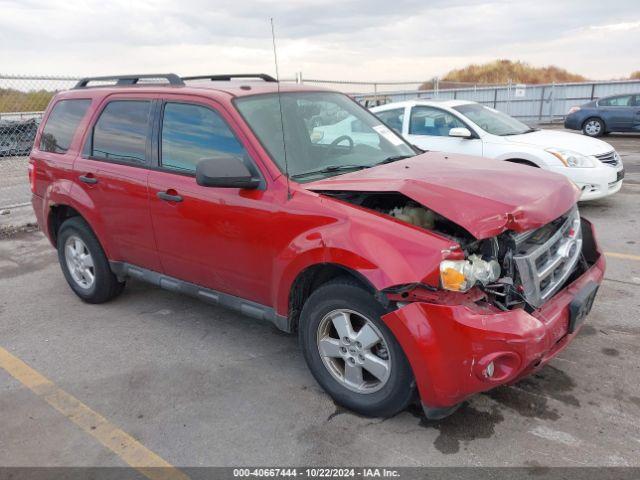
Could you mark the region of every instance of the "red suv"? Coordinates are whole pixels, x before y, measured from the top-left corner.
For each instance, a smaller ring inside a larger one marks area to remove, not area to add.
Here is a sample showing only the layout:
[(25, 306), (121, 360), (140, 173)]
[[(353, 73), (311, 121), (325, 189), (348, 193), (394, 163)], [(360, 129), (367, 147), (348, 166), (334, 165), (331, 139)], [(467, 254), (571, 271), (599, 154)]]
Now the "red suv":
[(442, 418), (471, 394), (514, 382), (541, 367), (570, 342), (590, 309), (605, 268), (590, 222), (579, 216), (576, 204), (580, 191), (563, 176), (515, 164), (438, 152), (420, 153), (370, 113), (342, 93), (296, 85), (280, 85), (268, 75), (224, 75), (184, 78), (171, 74), (82, 79), (74, 89), (57, 94), (46, 111), (31, 154), (29, 169), (34, 208), (41, 228), (58, 251), (61, 268), (72, 290), (86, 303), (106, 302), (120, 293), (129, 277), (241, 311), (287, 332), (297, 332), (304, 357), (315, 378), (338, 403), (366, 415), (389, 417), (419, 397), (428, 418)]

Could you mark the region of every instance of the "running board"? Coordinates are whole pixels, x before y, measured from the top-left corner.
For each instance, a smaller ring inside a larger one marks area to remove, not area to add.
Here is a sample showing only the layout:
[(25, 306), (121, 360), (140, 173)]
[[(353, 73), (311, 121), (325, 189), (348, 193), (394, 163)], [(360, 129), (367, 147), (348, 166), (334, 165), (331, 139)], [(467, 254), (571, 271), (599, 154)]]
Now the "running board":
[(268, 321), (284, 332), (291, 333), (292, 329), (289, 320), (286, 316), (278, 315), (274, 309), (252, 301), (210, 289), (156, 272), (123, 262), (109, 261), (111, 270), (118, 278), (123, 279), (129, 277), (144, 281), (168, 290), (189, 295), (214, 305), (222, 306), (262, 321)]

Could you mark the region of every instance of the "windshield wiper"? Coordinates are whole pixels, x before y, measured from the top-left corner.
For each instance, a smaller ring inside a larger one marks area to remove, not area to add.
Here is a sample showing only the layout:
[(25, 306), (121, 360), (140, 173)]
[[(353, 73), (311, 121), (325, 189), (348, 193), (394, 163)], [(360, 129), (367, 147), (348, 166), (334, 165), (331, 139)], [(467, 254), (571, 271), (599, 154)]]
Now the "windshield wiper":
[(373, 166), (387, 164), (413, 157), (415, 155), (395, 155), (397, 156), (392, 156), (388, 157), (381, 161), (374, 164)]
[(291, 178), (300, 178), (315, 175), (322, 175), (320, 174), (339, 172), (349, 170), (357, 170), (367, 168), (370, 166), (366, 165), (346, 164), (348, 165), (330, 165), (326, 166), (321, 169), (309, 171), (291, 175)]

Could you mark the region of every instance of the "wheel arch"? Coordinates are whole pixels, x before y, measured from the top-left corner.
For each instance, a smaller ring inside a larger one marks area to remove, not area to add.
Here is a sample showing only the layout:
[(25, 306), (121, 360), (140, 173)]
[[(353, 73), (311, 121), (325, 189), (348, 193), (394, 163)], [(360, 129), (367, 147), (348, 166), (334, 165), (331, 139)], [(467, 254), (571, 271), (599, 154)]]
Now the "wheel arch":
[(581, 130), (584, 130), (584, 128), (587, 122), (594, 119), (598, 120), (602, 123), (603, 127), (603, 133), (607, 132), (607, 123), (603, 117), (599, 115), (590, 115), (586, 117), (581, 124)]
[(77, 209), (69, 205), (63, 204), (58, 204), (50, 206), (47, 218), (47, 232), (49, 237), (54, 245), (57, 243), (57, 237), (60, 227), (64, 222), (66, 220), (73, 217), (81, 217), (86, 223), (86, 220)]
[(89, 220), (86, 215), (83, 214), (82, 210), (68, 203), (58, 203), (50, 205), (47, 215), (46, 223), (47, 227), (47, 234), (54, 247), (57, 247), (57, 239), (59, 230), (62, 225), (67, 219), (77, 217), (81, 218), (96, 237), (102, 248), (108, 256), (108, 251), (96, 229)]
[(538, 164), (532, 161), (527, 159), (517, 158), (510, 158), (505, 160), (505, 161), (522, 165), (525, 165), (537, 168), (542, 168)]
[(328, 263), (318, 263), (308, 266), (298, 273), (293, 282), (289, 290), (288, 305), (288, 311), (289, 323), (292, 331), (296, 331), (303, 306), (313, 291), (322, 285), (327, 283), (337, 278), (344, 277), (349, 278), (357, 283), (376, 298), (384, 304), (385, 298), (366, 277), (357, 271), (341, 264), (326, 262)]

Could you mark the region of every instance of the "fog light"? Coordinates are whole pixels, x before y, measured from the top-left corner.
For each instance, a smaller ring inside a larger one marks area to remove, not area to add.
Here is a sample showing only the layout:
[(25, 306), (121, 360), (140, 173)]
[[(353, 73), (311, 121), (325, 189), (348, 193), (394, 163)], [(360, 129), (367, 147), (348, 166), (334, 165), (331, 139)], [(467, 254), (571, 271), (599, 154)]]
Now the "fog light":
[(488, 379), (489, 378), (493, 377), (494, 371), (494, 363), (492, 362), (490, 362), (485, 369), (485, 375)]

